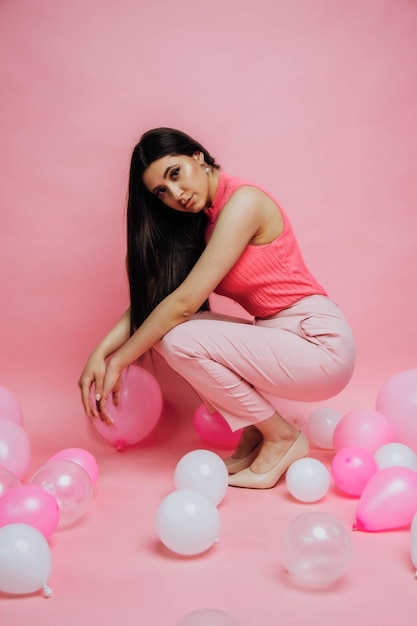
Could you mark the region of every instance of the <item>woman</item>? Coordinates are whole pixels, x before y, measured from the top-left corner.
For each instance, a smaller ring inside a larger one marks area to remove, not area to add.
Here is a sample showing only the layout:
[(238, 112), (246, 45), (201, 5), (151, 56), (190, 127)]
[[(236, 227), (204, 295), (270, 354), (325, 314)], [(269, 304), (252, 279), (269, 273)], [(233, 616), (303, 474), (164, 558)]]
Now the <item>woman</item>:
[[(105, 405), (109, 394), (117, 402), (122, 370), (152, 348), (158, 351), (174, 369), (188, 381), (209, 409), (220, 411), (233, 430), (244, 428), (239, 444), (231, 457), (225, 460), (230, 475), (229, 484), (237, 487), (266, 488), (273, 487), (292, 462), (309, 454), (307, 438), (282, 416), (267, 399), (268, 395), (299, 401), (320, 401), (338, 394), (352, 377), (355, 355), (354, 339), (342, 313), (305, 266), (285, 212), (270, 195), (257, 186), (224, 173), (204, 147), (186, 134), (173, 129), (159, 128), (146, 132), (133, 151), (130, 173), (127, 220), (127, 265), (130, 284), (130, 308), (91, 354), (79, 381), (86, 415), (112, 422)], [(253, 323), (209, 312), (207, 302), (213, 292), (228, 296), (243, 306), (253, 317)], [(90, 401), (90, 387), (95, 383), (96, 405)]]

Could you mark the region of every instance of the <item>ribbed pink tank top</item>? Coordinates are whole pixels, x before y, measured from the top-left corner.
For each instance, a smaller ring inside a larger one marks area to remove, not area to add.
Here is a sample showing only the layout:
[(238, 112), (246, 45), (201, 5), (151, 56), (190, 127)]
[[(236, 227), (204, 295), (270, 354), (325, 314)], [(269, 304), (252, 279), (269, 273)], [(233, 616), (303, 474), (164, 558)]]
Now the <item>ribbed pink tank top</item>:
[[(262, 245), (248, 245), (236, 263), (216, 288), (215, 293), (232, 298), (254, 317), (270, 317), (306, 296), (317, 294), (328, 296), (326, 292), (307, 269), (290, 223), (284, 211), (280, 208), (284, 222), (282, 234), (271, 243)], [(266, 193), (262, 188), (242, 179), (220, 172), (218, 185), (212, 206), (206, 211), (209, 221), (206, 231), (206, 242), (210, 238), (220, 212), (233, 193), (241, 186), (247, 185), (259, 188)]]

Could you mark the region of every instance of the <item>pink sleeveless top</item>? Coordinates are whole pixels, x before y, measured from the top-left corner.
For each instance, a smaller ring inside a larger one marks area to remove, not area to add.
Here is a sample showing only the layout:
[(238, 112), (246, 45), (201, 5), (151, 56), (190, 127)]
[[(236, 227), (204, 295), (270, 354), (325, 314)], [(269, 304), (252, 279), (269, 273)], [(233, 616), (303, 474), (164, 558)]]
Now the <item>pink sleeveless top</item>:
[[(254, 317), (271, 317), (306, 296), (318, 294), (327, 296), (326, 292), (309, 271), (304, 262), (291, 225), (284, 211), (280, 208), (283, 219), (283, 231), (277, 239), (270, 243), (262, 245), (248, 245), (236, 263), (216, 288), (215, 293), (232, 298)], [(206, 231), (206, 242), (210, 238), (221, 210), (235, 191), (240, 187), (246, 185), (264, 189), (242, 179), (220, 172), (218, 185), (212, 206), (206, 211), (209, 221)]]

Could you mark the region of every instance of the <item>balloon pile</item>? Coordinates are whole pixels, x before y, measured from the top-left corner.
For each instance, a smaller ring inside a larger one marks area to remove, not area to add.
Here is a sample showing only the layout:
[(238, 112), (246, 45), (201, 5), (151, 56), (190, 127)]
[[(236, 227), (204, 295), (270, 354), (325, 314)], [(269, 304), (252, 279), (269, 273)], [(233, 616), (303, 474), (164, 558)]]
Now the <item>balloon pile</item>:
[[(314, 502), (324, 497), (330, 485), (330, 476), (340, 492), (355, 499), (356, 511), (352, 529), (373, 532), (409, 528), (411, 535), (411, 553), (412, 561), (417, 571), (417, 369), (401, 372), (390, 378), (380, 389), (374, 409), (358, 409), (343, 415), (332, 409), (316, 409), (309, 417), (310, 441), (318, 447), (334, 451), (329, 474), (323, 463), (311, 458), (300, 459), (290, 466), (286, 475), (287, 489), (293, 497), (303, 502)], [(337, 579), (346, 569), (350, 560), (350, 547), (345, 530), (337, 521), (318, 513), (311, 513), (299, 517), (291, 523), (285, 535), (283, 545), (283, 559), (287, 570), (297, 581), (309, 586), (324, 586)]]
[(213, 452), (206, 450), (195, 450), (182, 457), (175, 468), (174, 479), (176, 490), (167, 495), (158, 508), (156, 521), (157, 533), (162, 543), (173, 552), (181, 555), (188, 556), (200, 554), (208, 550), (218, 541), (220, 524), (218, 506), (225, 496), (228, 485), (228, 472), (223, 460)]
[[(122, 383), (119, 394), (119, 400), (116, 406), (111, 396), (107, 399), (107, 409), (114, 423), (110, 425), (98, 419), (93, 419), (93, 425), (102, 437), (120, 451), (143, 440), (154, 430), (161, 416), (163, 405), (163, 397), (161, 389), (155, 377), (145, 368), (132, 364), (122, 372)], [(95, 391), (93, 387), (91, 393), (93, 403)]]
[(0, 592), (16, 595), (30, 594), (42, 589), (46, 598), (53, 594), (47, 583), (51, 570), (51, 555), (49, 540), (55, 531), (69, 526), (85, 514), (92, 499), (94, 486), (98, 478), (98, 466), (92, 454), (82, 448), (67, 448), (55, 454), (24, 483), (31, 457), (30, 441), (23, 425), (23, 414), (16, 398), (8, 389), (0, 385)]

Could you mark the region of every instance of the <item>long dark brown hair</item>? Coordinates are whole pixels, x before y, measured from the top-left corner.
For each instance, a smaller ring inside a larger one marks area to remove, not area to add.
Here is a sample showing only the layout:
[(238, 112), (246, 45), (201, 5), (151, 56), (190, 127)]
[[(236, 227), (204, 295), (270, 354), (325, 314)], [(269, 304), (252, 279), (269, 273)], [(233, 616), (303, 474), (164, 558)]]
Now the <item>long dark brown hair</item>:
[[(197, 152), (202, 152), (206, 163), (212, 167), (219, 168), (214, 159), (202, 145), (183, 132), (169, 128), (156, 128), (145, 133), (135, 147), (131, 159), (127, 208), (127, 269), (129, 281), (131, 312), (131, 334), (135, 331), (150, 313), (163, 299), (180, 285), (197, 261), (205, 246), (204, 233), (206, 222), (205, 213), (192, 214), (175, 211), (164, 204), (144, 186), (142, 177), (145, 170), (157, 159), (170, 155), (182, 155), (191, 156)], [(207, 301), (202, 308), (208, 308)]]

